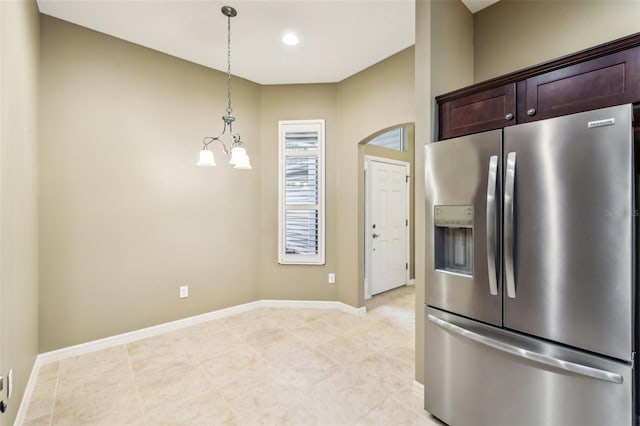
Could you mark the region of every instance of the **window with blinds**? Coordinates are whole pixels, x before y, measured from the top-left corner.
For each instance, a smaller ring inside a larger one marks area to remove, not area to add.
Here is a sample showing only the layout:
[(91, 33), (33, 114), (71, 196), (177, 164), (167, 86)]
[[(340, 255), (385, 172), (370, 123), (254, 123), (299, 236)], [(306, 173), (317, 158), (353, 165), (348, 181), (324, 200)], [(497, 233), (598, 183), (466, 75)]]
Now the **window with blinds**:
[(398, 127), (400, 128), (395, 128), (380, 135), (368, 142), (368, 144), (375, 145), (390, 149), (401, 151), (408, 151), (407, 137), (407, 133), (405, 127)]
[(325, 263), (324, 248), (324, 136), (324, 120), (279, 121), (279, 264), (304, 264), (317, 265)]

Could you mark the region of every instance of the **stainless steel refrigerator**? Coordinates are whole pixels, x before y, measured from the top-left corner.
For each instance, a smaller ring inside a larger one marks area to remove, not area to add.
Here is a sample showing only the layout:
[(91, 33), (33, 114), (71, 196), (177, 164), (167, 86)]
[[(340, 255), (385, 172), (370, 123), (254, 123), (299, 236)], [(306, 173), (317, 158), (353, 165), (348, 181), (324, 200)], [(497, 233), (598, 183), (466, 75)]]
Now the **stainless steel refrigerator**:
[(425, 171), (427, 214), (425, 353), (425, 409), (452, 426), (594, 425), (627, 426), (636, 424), (637, 371), (633, 369), (637, 351), (636, 272), (636, 219), (632, 105), (624, 105), (515, 126), (426, 145)]

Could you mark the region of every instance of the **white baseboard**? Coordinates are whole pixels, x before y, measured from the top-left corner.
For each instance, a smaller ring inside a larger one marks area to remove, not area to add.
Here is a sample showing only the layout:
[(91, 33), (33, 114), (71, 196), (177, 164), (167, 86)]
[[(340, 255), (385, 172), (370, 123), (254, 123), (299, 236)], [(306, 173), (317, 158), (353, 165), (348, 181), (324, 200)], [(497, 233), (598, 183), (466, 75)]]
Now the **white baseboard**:
[(417, 381), (414, 381), (413, 386), (413, 391), (416, 395), (423, 396), (424, 396), (424, 385), (421, 383)]
[(198, 324), (204, 322), (260, 308), (272, 307), (285, 308), (333, 309), (360, 316), (366, 315), (366, 307), (357, 308), (337, 301), (273, 300), (260, 300), (182, 319), (117, 335), (43, 353), (37, 356), (19, 408), (14, 426), (21, 426), (25, 420), (27, 405), (31, 398), (39, 371), (42, 365), (91, 352), (134, 341)]
[(415, 285), (415, 279), (410, 279), (408, 282), (407, 286), (411, 286)]

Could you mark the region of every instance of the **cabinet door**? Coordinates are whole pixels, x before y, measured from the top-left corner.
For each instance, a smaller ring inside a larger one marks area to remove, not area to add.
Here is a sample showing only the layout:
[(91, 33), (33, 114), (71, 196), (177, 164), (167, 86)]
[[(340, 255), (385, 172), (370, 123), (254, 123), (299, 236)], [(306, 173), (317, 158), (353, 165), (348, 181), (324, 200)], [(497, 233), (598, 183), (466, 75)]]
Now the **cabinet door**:
[(490, 130), (498, 129), (515, 124), (515, 104), (515, 82), (503, 86), (442, 103), (440, 107), (440, 139), (444, 139)]
[(523, 90), (525, 94), (517, 93), (522, 97), (524, 104), (518, 111), (518, 122), (527, 122), (628, 103), (637, 102), (640, 98), (640, 47), (634, 48), (591, 60), (527, 79), (524, 83), (518, 86), (518, 91)]

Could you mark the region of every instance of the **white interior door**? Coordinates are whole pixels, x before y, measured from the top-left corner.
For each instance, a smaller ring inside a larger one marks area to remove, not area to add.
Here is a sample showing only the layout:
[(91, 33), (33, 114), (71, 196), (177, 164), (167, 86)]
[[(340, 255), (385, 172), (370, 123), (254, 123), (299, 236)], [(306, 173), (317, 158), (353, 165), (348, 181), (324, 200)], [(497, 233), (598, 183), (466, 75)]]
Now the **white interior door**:
[(367, 158), (366, 224), (365, 235), (367, 250), (367, 257), (368, 295), (373, 295), (407, 284), (408, 270), (408, 180), (409, 172), (407, 163), (389, 162), (383, 159), (375, 160)]

